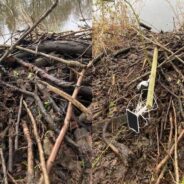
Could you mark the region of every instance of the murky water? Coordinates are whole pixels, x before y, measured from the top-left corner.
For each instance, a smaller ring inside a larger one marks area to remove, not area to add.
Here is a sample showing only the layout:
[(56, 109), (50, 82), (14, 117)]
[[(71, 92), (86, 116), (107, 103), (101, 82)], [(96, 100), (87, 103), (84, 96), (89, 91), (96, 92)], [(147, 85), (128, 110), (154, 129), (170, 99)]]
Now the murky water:
[[(10, 36), (10, 34), (15, 32), (19, 30), (25, 29), (26, 27), (30, 26), (42, 15), (44, 11), (50, 7), (53, 0), (0, 0), (0, 42), (2, 43), (6, 41)], [(91, 25), (92, 19), (92, 0), (60, 0), (58, 5), (56, 8), (46, 19), (40, 26), (40, 29), (47, 31), (52, 31), (57, 32), (61, 31), (76, 30), (80, 28), (80, 26), (84, 26), (87, 21), (87, 24)], [(82, 19), (86, 19), (86, 21), (82, 21)]]
[(184, 10), (184, 1), (182, 0), (129, 0), (132, 4), (135, 9), (141, 20), (142, 21), (151, 26), (152, 26), (155, 31), (172, 31), (175, 29), (179, 28), (183, 24)]

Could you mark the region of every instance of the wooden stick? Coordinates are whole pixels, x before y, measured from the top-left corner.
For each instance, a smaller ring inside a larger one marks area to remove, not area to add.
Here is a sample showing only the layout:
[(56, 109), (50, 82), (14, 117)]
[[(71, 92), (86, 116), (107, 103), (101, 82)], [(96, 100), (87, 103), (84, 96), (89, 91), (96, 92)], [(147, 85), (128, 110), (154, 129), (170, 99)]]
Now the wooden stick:
[[(170, 54), (172, 52), (172, 54), (160, 64), (159, 64), (157, 68), (160, 68), (164, 65), (171, 62), (173, 59), (172, 60), (173, 57), (176, 58), (176, 56), (180, 51), (184, 50), (184, 47), (183, 47), (179, 49), (175, 52), (173, 52), (171, 50)], [(149, 72), (147, 72), (140, 76), (130, 82), (127, 86), (128, 87), (132, 84), (145, 77), (149, 75), (150, 74), (150, 70)], [(150, 42), (153, 42), (151, 39)], [(178, 55), (177, 57), (179, 58)]]
[[(8, 147), (9, 147), (8, 162), (8, 171), (11, 172), (12, 172), (13, 168), (13, 136), (12, 138), (13, 134), (13, 131), (11, 130), (13, 130), (11, 126), (9, 129), (9, 142), (8, 140), (9, 144)], [(12, 122), (11, 117), (9, 121), (10, 121), (10, 124)]]
[(179, 172), (178, 163), (178, 159), (177, 146), (178, 148), (177, 137), (178, 131), (177, 130), (178, 126), (177, 128), (177, 123), (176, 112), (173, 101), (172, 100), (172, 105), (174, 117), (174, 121), (175, 131), (175, 139), (173, 140), (175, 140), (174, 155), (175, 160), (174, 161), (175, 174), (176, 180), (176, 184), (179, 184)]
[(169, 137), (167, 146), (168, 150), (170, 149), (172, 141), (173, 133), (173, 124), (172, 117), (172, 113), (169, 114), (170, 130)]
[(27, 68), (35, 72), (39, 77), (48, 81), (49, 81), (55, 85), (56, 85), (63, 88), (71, 87), (74, 84), (71, 82), (67, 82), (57, 78), (49, 74), (42, 69), (30, 63), (24, 62), (23, 60), (16, 58), (15, 58), (17, 63), (18, 63)]
[(34, 98), (36, 103), (39, 108), (39, 109), (43, 116), (46, 121), (47, 122), (50, 129), (56, 131), (57, 129), (56, 123), (55, 123), (51, 117), (47, 112), (39, 96), (36, 94), (32, 92), (25, 90), (19, 88), (10, 84), (8, 84), (5, 82), (0, 80), (0, 85), (1, 85), (11, 88), (12, 90), (20, 92), (26, 95), (30, 96)]
[(27, 153), (28, 156), (27, 157), (28, 162), (27, 166), (28, 164), (27, 169), (27, 184), (31, 184), (35, 182), (33, 182), (34, 178), (34, 173), (33, 166), (34, 168), (33, 159), (33, 153), (32, 146), (32, 142), (29, 131), (28, 127), (26, 123), (27, 122), (22, 122), (22, 124), (24, 135), (27, 141), (28, 146)]
[[(51, 153), (47, 161), (47, 168), (48, 172), (50, 172), (55, 160), (61, 144), (62, 143), (69, 126), (70, 120), (72, 116), (73, 111), (73, 107), (71, 102), (69, 102), (65, 118), (64, 123), (54, 145), (51, 151)], [(88, 63), (87, 68), (82, 70), (77, 81), (77, 82), (76, 86), (80, 86), (82, 82), (84, 75), (86, 71), (86, 69), (90, 68), (96, 60), (96, 58), (95, 58)], [(79, 90), (79, 89), (80, 88), (76, 87), (73, 92), (72, 97), (75, 99), (77, 97)], [(43, 176), (41, 176), (40, 181), (41, 184), (43, 181)]]
[(50, 182), (47, 169), (46, 168), (46, 164), (44, 156), (44, 154), (40, 138), (38, 132), (35, 119), (34, 118), (32, 113), (28, 107), (26, 102), (24, 100), (23, 103), (30, 118), (32, 123), (34, 136), (35, 136), (38, 147), (39, 152), (39, 156), (41, 164), (41, 167), (43, 174), (45, 184), (50, 184)]
[(22, 107), (23, 95), (21, 95), (20, 100), (19, 106), (18, 115), (16, 123), (15, 134), (15, 150), (19, 149), (18, 148), (18, 143), (19, 129), (20, 118), (22, 110)]
[[(51, 85), (46, 82), (42, 81), (39, 82), (47, 86), (48, 90), (53, 92), (59, 95), (65, 99), (66, 99), (74, 105), (81, 111), (87, 114), (90, 114), (89, 110), (82, 104), (74, 98), (63, 91)], [(77, 88), (79, 88), (78, 86)]]
[(0, 153), (2, 164), (2, 168), (4, 176), (4, 183), (7, 184), (8, 184), (7, 173), (6, 165), (5, 162), (4, 155), (1, 147), (0, 149)]
[(8, 172), (7, 174), (10, 179), (11, 180), (13, 184), (18, 184), (11, 174)]
[(77, 61), (71, 60), (67, 60), (51, 55), (41, 52), (32, 50), (27, 48), (24, 48), (20, 46), (15, 46), (15, 48), (16, 48), (23, 51), (28, 52), (33, 54), (42, 56), (47, 58), (51, 60), (51, 59), (59, 62), (68, 66), (69, 66), (73, 67), (71, 66), (77, 67), (84, 68), (87, 66)]
[[(147, 76), (152, 72), (149, 71), (147, 72), (133, 80), (129, 83), (128, 82), (127, 87), (141, 79)], [(171, 62), (173, 60), (170, 60), (166, 59), (166, 60), (162, 62), (162, 63), (158, 65), (157, 69), (160, 68), (167, 63)]]
[[(164, 157), (156, 167), (155, 169), (156, 173), (158, 173), (162, 167), (164, 164), (165, 166), (165, 164), (169, 159), (170, 157), (173, 153), (175, 148), (175, 144), (173, 144), (167, 155)], [(184, 129), (183, 129), (180, 134), (178, 138), (177, 139), (177, 145), (182, 138), (183, 138), (184, 134)]]
[[(173, 53), (175, 52), (173, 52), (169, 49), (157, 41), (155, 39), (154, 41), (142, 34), (141, 36), (146, 40), (154, 44), (163, 49), (172, 55), (173, 55), (174, 59), (175, 58), (183, 64), (184, 64), (184, 61), (178, 56)], [(135, 30), (139, 33), (139, 32), (136, 28), (132, 28)], [(183, 47), (182, 48), (183, 50)]]
[(167, 167), (167, 165), (165, 165), (160, 174), (158, 178), (157, 179), (156, 183), (154, 184), (160, 184), (161, 180), (163, 177)]
[(36, 28), (40, 22), (44, 20), (52, 11), (57, 5), (59, 0), (55, 0), (55, 1), (49, 9), (35, 22), (32, 27), (25, 32), (12, 46), (8, 49), (0, 59), (0, 62), (2, 62), (11, 52), (16, 46), (17, 45), (19, 44), (21, 40), (22, 40)]

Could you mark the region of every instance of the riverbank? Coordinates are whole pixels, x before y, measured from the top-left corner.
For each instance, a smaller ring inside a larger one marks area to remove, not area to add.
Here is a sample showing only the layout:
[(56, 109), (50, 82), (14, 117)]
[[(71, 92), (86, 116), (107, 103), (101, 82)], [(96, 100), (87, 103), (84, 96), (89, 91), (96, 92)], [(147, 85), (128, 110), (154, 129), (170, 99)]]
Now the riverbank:
[[(184, 35), (182, 31), (166, 33), (155, 33), (144, 30), (141, 31), (135, 28), (126, 30), (122, 36), (118, 36), (119, 40), (117, 50), (106, 54), (103, 58), (96, 66), (93, 75), (93, 101), (92, 105), (93, 109), (93, 144), (94, 152), (92, 164), (93, 166), (93, 183), (125, 183), (130, 184), (139, 183), (143, 184), (152, 183), (174, 183), (178, 176), (180, 182), (182, 181), (183, 165), (183, 144), (181, 140), (184, 134), (183, 127), (184, 112), (183, 107), (184, 102), (183, 98), (184, 62), (184, 57), (183, 53), (184, 47), (183, 41)], [(137, 85), (144, 80), (148, 80), (151, 68), (150, 63), (153, 57), (153, 51), (156, 46), (159, 49), (158, 66), (156, 81), (155, 93), (157, 100), (158, 108), (150, 113), (147, 126), (144, 119), (140, 119), (140, 133), (138, 134), (129, 129), (127, 123), (126, 110), (130, 101), (134, 99), (134, 107), (138, 102), (140, 93), (137, 89)]]

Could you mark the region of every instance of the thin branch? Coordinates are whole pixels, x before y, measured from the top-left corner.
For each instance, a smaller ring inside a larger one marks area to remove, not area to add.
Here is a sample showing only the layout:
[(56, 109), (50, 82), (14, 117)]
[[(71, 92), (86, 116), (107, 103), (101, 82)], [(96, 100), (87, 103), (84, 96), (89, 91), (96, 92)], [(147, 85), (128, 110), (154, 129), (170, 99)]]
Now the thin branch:
[(174, 162), (175, 174), (176, 180), (176, 184), (179, 184), (179, 172), (178, 163), (178, 159), (177, 146), (178, 148), (177, 137), (178, 132), (177, 129), (177, 124), (176, 113), (176, 109), (175, 109), (173, 101), (172, 100), (172, 105), (174, 117), (174, 121), (175, 131), (175, 139), (173, 140), (175, 140), (174, 155), (175, 158)]
[(184, 80), (184, 75), (182, 73), (175, 64), (171, 62), (171, 64), (175, 71), (181, 76), (182, 80)]
[(37, 143), (39, 152), (39, 156), (41, 164), (41, 167), (43, 174), (45, 184), (50, 184), (50, 182), (47, 169), (46, 168), (46, 164), (43, 150), (40, 138), (38, 132), (35, 119), (34, 118), (32, 113), (28, 107), (26, 102), (24, 100), (23, 103), (29, 116), (30, 117), (33, 128), (33, 132)]
[(2, 164), (2, 168), (4, 176), (4, 183), (7, 184), (8, 184), (7, 171), (5, 161), (3, 151), (1, 147), (0, 149), (0, 153)]
[[(72, 103), (70, 102), (69, 102), (65, 118), (64, 123), (58, 137), (57, 138), (55, 143), (51, 151), (51, 153), (47, 161), (47, 168), (48, 172), (50, 172), (55, 160), (61, 144), (62, 143), (69, 126), (70, 121), (72, 117), (73, 109)], [(75, 99), (77, 96), (80, 88), (77, 87), (81, 85), (83, 78), (85, 74), (86, 70), (87, 69), (91, 67), (95, 61), (95, 58), (88, 63), (87, 68), (82, 70), (77, 81), (76, 88), (75, 88), (73, 93), (71, 97)], [(41, 184), (43, 180), (43, 176), (41, 176), (40, 181)]]
[(9, 178), (12, 182), (14, 184), (18, 184), (11, 174), (8, 172), (7, 174)]
[(19, 130), (20, 116), (21, 118), (22, 107), (23, 95), (21, 95), (20, 100), (18, 114), (16, 125), (15, 132), (15, 150), (19, 149), (18, 148), (18, 142)]
[(163, 177), (167, 167), (167, 166), (166, 164), (160, 173), (159, 178), (158, 176), (157, 180), (155, 184), (160, 184), (161, 180)]
[(20, 46), (15, 46), (15, 48), (16, 48), (23, 51), (37, 55), (39, 55), (47, 58), (51, 60), (51, 59), (59, 62), (68, 66), (70, 66), (84, 68), (87, 66), (77, 61), (71, 60), (67, 60), (51, 55), (41, 52), (32, 50), (27, 48), (24, 48)]
[[(144, 36), (144, 39), (154, 44), (163, 49), (172, 55), (172, 57), (174, 57), (175, 58), (183, 64), (184, 64), (184, 61), (182, 59), (169, 49), (157, 41), (156, 40), (152, 40), (146, 36), (145, 35), (141, 35), (143, 38)], [(135, 28), (132, 29), (137, 30), (135, 31), (140, 32)], [(179, 48), (183, 50), (183, 46), (182, 48)], [(178, 54), (178, 51), (177, 52)]]
[(172, 113), (169, 114), (169, 118), (170, 122), (169, 120), (170, 124), (170, 131), (169, 135), (168, 144), (167, 143), (168, 151), (170, 149), (172, 141), (173, 133), (173, 124), (172, 117)]
[(56, 131), (58, 129), (55, 123), (51, 117), (47, 112), (41, 100), (38, 95), (32, 92), (27, 91), (19, 88), (10, 84), (8, 84), (5, 82), (0, 80), (0, 85), (1, 85), (11, 88), (12, 90), (20, 92), (26, 95), (30, 96), (34, 98), (36, 103), (44, 118), (48, 124), (49, 128), (52, 130)]
[[(63, 126), (58, 137), (57, 138), (53, 148), (49, 157), (47, 161), (47, 167), (49, 173), (51, 169), (53, 164), (56, 157), (61, 144), (67, 131), (69, 126), (70, 120), (72, 116), (73, 107), (71, 102), (69, 102), (69, 103), (66, 114)], [(78, 78), (77, 85), (78, 87), (81, 84), (85, 71), (84, 69), (81, 73), (80, 77)], [(75, 98), (76, 98), (77, 95), (79, 91), (79, 89), (80, 88), (76, 87), (73, 93), (72, 97)]]
[[(164, 166), (169, 159), (170, 157), (173, 153), (175, 148), (175, 144), (173, 144), (167, 155), (164, 157), (156, 167), (155, 169), (156, 173), (158, 173), (162, 167), (163, 166)], [(178, 138), (177, 139), (177, 145), (183, 137), (184, 135), (184, 129), (183, 129), (180, 134)]]
[[(127, 88), (128, 87), (132, 84), (140, 80), (141, 79), (150, 75), (150, 71), (147, 72), (133, 80), (129, 83), (127, 84)], [(172, 58), (175, 54), (177, 51), (171, 55), (165, 60), (161, 63), (159, 64), (157, 68), (160, 68), (166, 64), (172, 62), (173, 59)]]
[(40, 83), (45, 84), (48, 90), (53, 92), (59, 95), (70, 102), (74, 105), (81, 111), (87, 114), (90, 114), (89, 110), (82, 104), (74, 98), (63, 91), (43, 81), (40, 81)]
[(26, 123), (27, 122), (22, 122), (22, 124), (24, 135), (27, 141), (28, 146), (27, 153), (28, 156), (27, 157), (28, 162), (27, 166), (28, 164), (27, 169), (27, 184), (31, 184), (35, 182), (33, 182), (34, 178), (34, 173), (33, 166), (34, 168), (33, 158), (34, 160), (32, 146), (32, 142), (29, 131), (28, 127)]
[(15, 58), (17, 63), (18, 63), (27, 68), (33, 71), (41, 78), (49, 81), (58, 86), (63, 88), (70, 87), (74, 84), (71, 82), (66, 82), (51, 75), (46, 72), (42, 69), (30, 63), (24, 62), (23, 60), (16, 58)]
[[(9, 130), (9, 141), (8, 139), (9, 146), (7, 147), (9, 147), (8, 162), (8, 171), (11, 172), (12, 172), (13, 168), (13, 140), (12, 133), (13, 135), (12, 127), (10, 127)], [(11, 117), (10, 120), (11, 122)]]

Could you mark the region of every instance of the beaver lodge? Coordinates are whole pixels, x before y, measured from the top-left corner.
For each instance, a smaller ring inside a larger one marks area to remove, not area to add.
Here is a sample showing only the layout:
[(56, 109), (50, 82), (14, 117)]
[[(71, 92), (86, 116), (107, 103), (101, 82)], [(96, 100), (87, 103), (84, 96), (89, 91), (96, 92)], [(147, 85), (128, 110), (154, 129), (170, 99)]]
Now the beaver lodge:
[[(35, 30), (37, 26), (52, 10), (57, 5), (58, 0), (50, 8), (32, 27), (12, 39), (13, 45), (0, 45), (0, 175), (1, 183), (28, 184), (40, 183), (83, 184), (163, 184), (184, 183), (184, 84), (184, 33), (182, 29), (174, 32), (162, 32), (158, 33), (152, 32), (150, 27), (141, 23), (141, 28), (129, 24), (123, 31), (121, 26), (112, 25), (111, 30), (103, 26), (82, 29), (74, 32), (48, 33)], [(148, 100), (152, 102), (147, 107)], [(146, 97), (152, 93), (151, 98)], [(98, 35), (101, 29), (103, 33)], [(156, 60), (157, 64), (152, 67)], [(103, 38), (106, 42), (102, 43)]]
[[(36, 183), (44, 178), (45, 182), (58, 183), (80, 183), (88, 178), (90, 165), (91, 143), (91, 123), (90, 119), (86, 120), (86, 113), (90, 116), (90, 112), (87, 107), (91, 104), (92, 96), (90, 68), (92, 64), (91, 29), (74, 32), (56, 33), (32, 33), (20, 41), (6, 58), (2, 60), (1, 65), (0, 88), (0, 113), (1, 159), (1, 163), (4, 168), (1, 172), (1, 180), (7, 179), (11, 183)], [(0, 50), (1, 58), (10, 46), (1, 44)], [(53, 146), (58, 141), (62, 141), (62, 147), (56, 151), (53, 150)], [(61, 134), (62, 140), (57, 139), (61, 128), (64, 132), (69, 128), (66, 134)], [(57, 157), (50, 156), (52, 151)]]
[[(105, 54), (101, 60), (95, 65), (92, 82), (93, 96), (92, 110), (93, 118), (93, 149), (94, 151), (92, 164), (93, 170), (93, 183), (120, 183), (135, 184), (139, 183), (143, 184), (152, 183), (175, 183), (177, 180), (182, 181), (184, 147), (183, 143), (184, 129), (183, 125), (184, 115), (184, 82), (184, 54), (183, 56), (184, 46), (183, 42), (184, 36), (183, 31), (160, 33), (154, 33), (146, 29), (138, 29), (133, 27), (128, 29), (121, 35), (117, 35), (118, 45), (115, 50)], [(137, 85), (141, 82), (149, 79), (154, 50), (156, 46), (158, 49), (158, 64), (154, 91), (157, 104), (157, 108), (144, 115), (139, 119), (140, 133), (136, 133), (129, 128), (127, 122), (126, 110), (133, 104), (134, 109), (140, 100), (141, 91), (137, 89)]]

